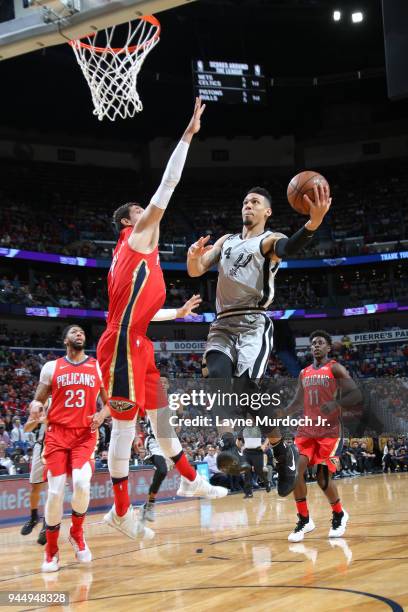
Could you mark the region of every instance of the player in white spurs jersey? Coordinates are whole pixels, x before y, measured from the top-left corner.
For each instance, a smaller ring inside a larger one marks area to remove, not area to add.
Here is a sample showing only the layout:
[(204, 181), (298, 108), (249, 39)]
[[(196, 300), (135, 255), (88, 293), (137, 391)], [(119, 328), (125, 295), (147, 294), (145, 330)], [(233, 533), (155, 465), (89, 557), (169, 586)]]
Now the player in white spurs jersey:
[[(187, 260), (188, 274), (193, 277), (201, 276), (218, 263), (218, 277), (216, 299), (217, 318), (211, 325), (205, 353), (205, 359), (209, 377), (224, 380), (237, 378), (250, 389), (252, 381), (262, 378), (273, 346), (273, 324), (264, 312), (274, 298), (274, 280), (282, 258), (296, 254), (309, 243), (331, 205), (328, 189), (318, 184), (314, 188), (314, 202), (304, 195), (310, 206), (310, 218), (302, 228), (289, 238), (281, 233), (265, 230), (265, 225), (272, 214), (271, 197), (268, 191), (260, 186), (249, 190), (244, 199), (242, 208), (243, 228), (241, 234), (228, 234), (223, 236), (212, 245), (207, 245), (210, 236), (202, 237), (189, 248)], [(292, 446), (286, 446), (277, 428), (263, 428), (263, 434), (269, 438), (277, 461), (278, 477), (278, 494), (283, 497), (292, 492), (296, 480), (298, 455)], [(225, 439), (232, 454), (224, 453), (219, 454), (219, 467), (230, 473), (236, 473), (238, 468), (234, 442), (231, 435)], [(261, 410), (255, 414), (261, 415)]]

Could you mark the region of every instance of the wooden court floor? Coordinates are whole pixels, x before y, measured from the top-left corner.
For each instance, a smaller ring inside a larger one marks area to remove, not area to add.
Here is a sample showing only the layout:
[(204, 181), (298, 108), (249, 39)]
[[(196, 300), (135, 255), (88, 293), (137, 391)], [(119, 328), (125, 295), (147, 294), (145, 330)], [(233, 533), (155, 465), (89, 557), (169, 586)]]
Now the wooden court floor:
[[(84, 611), (230, 611), (242, 610), (271, 611), (347, 611), (371, 612), (408, 610), (408, 473), (372, 476), (338, 481), (342, 500), (350, 515), (349, 526), (345, 537), (336, 541), (327, 540), (331, 510), (315, 484), (309, 487), (310, 509), (318, 528), (298, 544), (288, 543), (287, 536), (296, 522), (292, 499), (279, 499), (275, 493), (256, 492), (253, 499), (245, 500), (239, 494), (212, 502), (192, 500), (158, 506), (155, 539), (144, 542), (133, 541), (103, 525), (99, 514), (87, 517), (86, 537), (95, 558), (89, 566), (81, 566), (74, 562), (73, 552), (66, 537), (70, 520), (64, 519), (62, 534), (61, 569), (57, 574), (40, 574), (43, 549), (35, 543), (36, 533), (22, 537), (18, 527), (0, 529), (0, 591), (15, 590), (69, 591), (71, 603), (65, 610)], [(40, 609), (33, 606), (6, 608), (13, 610)]]

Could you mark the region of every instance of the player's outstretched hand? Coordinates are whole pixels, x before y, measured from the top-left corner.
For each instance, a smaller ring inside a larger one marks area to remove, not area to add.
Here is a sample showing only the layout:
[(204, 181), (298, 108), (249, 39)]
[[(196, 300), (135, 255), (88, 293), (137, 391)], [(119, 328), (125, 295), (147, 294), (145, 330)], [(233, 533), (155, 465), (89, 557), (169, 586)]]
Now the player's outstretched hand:
[(208, 235), (205, 237), (201, 237), (194, 243), (189, 247), (188, 254), (189, 259), (197, 259), (201, 258), (204, 254), (212, 249), (214, 245), (207, 245), (208, 241), (210, 240), (210, 236)]
[(201, 97), (196, 97), (193, 115), (186, 129), (186, 133), (193, 135), (199, 132), (201, 125), (201, 117), (205, 109), (206, 105), (202, 104)]
[(314, 194), (314, 202), (306, 195), (303, 196), (310, 208), (310, 220), (307, 226), (312, 232), (319, 227), (324, 217), (329, 210), (332, 202), (329, 192), (329, 188), (326, 184), (318, 183), (313, 186)]
[(181, 308), (177, 309), (177, 318), (182, 318), (186, 317), (190, 315), (195, 316), (199, 316), (193, 310), (199, 306), (202, 301), (202, 299), (199, 294), (194, 294)]

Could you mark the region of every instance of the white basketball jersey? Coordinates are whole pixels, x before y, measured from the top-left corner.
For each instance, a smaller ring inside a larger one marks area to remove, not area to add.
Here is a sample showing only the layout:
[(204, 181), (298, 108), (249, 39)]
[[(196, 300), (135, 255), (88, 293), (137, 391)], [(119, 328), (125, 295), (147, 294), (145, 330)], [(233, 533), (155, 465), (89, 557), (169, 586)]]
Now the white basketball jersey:
[(282, 234), (265, 230), (261, 235), (243, 240), (240, 234), (231, 235), (225, 241), (222, 247), (218, 268), (218, 279), (216, 297), (216, 310), (218, 314), (228, 311), (247, 311), (265, 309), (272, 303), (274, 295), (274, 280), (281, 261), (274, 262), (268, 257), (264, 257), (261, 251), (262, 241), (268, 236), (273, 235), (276, 239), (286, 237)]

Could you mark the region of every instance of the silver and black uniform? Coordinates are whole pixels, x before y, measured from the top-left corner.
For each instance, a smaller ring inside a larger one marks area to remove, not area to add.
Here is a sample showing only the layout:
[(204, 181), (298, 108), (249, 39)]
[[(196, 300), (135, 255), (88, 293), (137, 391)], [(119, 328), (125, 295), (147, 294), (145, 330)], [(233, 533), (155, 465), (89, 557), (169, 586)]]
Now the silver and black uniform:
[(46, 425), (43, 423), (34, 430), (34, 432), (36, 439), (33, 449), (30, 472), (30, 476), (29, 480), (31, 484), (36, 484), (45, 482), (44, 473), (44, 464), (42, 460), (42, 455)]
[(163, 458), (168, 470), (173, 468), (173, 462), (166, 457), (159, 444), (155, 436), (149, 419), (147, 418), (142, 421), (144, 434), (145, 434), (144, 445), (146, 452), (145, 462), (149, 462), (156, 466), (154, 457), (163, 457)]
[(149, 419), (143, 420), (143, 429), (145, 434), (144, 445), (146, 451), (146, 455), (145, 460), (149, 460), (152, 456), (157, 455), (164, 457), (165, 456), (159, 444), (156, 439)]
[(239, 376), (247, 370), (250, 378), (257, 379), (263, 376), (273, 344), (273, 323), (264, 312), (273, 301), (275, 277), (281, 261), (273, 261), (268, 257), (264, 257), (261, 250), (263, 240), (272, 234), (276, 239), (285, 238), (284, 234), (265, 230), (261, 235), (244, 240), (241, 234), (230, 235), (223, 244), (218, 265), (218, 277), (216, 297), (216, 306), (217, 318), (211, 325), (208, 337), (205, 354), (211, 351), (219, 351), (227, 355), (233, 363), (235, 370), (234, 375)]

